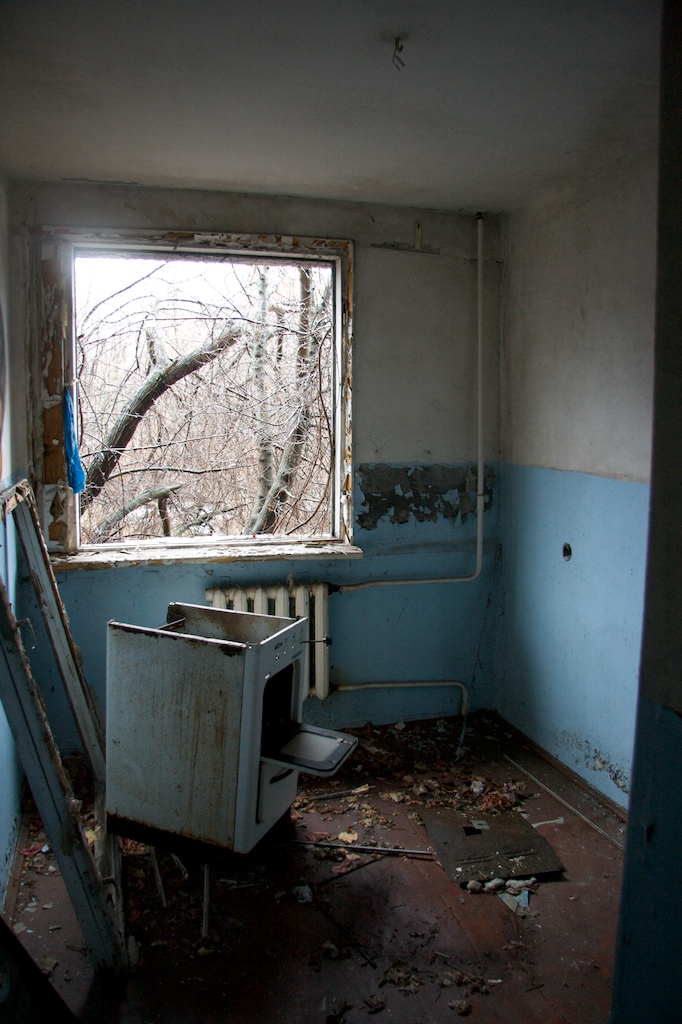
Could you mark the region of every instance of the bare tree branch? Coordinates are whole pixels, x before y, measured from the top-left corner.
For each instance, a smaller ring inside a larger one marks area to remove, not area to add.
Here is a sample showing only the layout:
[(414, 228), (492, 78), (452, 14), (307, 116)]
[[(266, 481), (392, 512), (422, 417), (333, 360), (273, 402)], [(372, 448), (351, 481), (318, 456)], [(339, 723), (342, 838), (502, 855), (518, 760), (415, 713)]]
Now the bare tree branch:
[(157, 503), (162, 526), (163, 535), (167, 537), (171, 536), (171, 528), (170, 517), (168, 511), (168, 488), (166, 493), (164, 493), (158, 496)]
[(211, 522), (216, 517), (220, 515), (224, 515), (238, 510), (239, 506), (233, 506), (231, 507), (221, 507), (211, 511), (205, 511), (200, 515), (194, 519), (182, 525), (177, 531), (176, 537), (182, 535), (190, 530), (199, 526), (204, 526)]
[(288, 496), (289, 488), (301, 459), (303, 448), (309, 428), (309, 420), (307, 408), (300, 411), (296, 424), (284, 446), (277, 474), (270, 487), (257, 514), (253, 515), (244, 529), (244, 534), (253, 534), (271, 531), (275, 521), (278, 507)]
[(273, 480), (273, 465), (274, 459), (272, 435), (269, 423), (269, 410), (266, 392), (265, 371), (265, 363), (267, 351), (268, 333), (267, 321), (268, 301), (267, 277), (265, 268), (259, 268), (258, 275), (259, 288), (258, 288), (260, 323), (256, 330), (252, 355), (253, 379), (256, 393), (258, 433), (258, 474), (256, 491), (252, 516), (257, 516), (265, 501)]
[(161, 266), (156, 266), (147, 274), (128, 284), (99, 302), (89, 309), (82, 321), (81, 328), (85, 324), (90, 317), (95, 313), (97, 309), (117, 296), (133, 288), (138, 284), (147, 279), (156, 273), (166, 265), (164, 262)]
[(258, 490), (254, 510), (243, 533), (271, 532), (275, 525), (279, 508), (289, 497), (289, 489), (301, 459), (310, 424), (309, 408), (304, 398), (305, 387), (309, 374), (312, 351), (317, 341), (311, 333), (311, 318), (312, 300), (310, 271), (305, 267), (299, 267), (300, 302), (299, 307), (299, 327), (297, 357), (297, 381), (300, 392), (299, 400), (301, 404), (294, 427), (285, 443), (277, 472), (273, 480), (272, 453), (272, 439), (268, 441), (269, 462), (268, 473), (264, 472), (262, 458), (259, 462)]
[(137, 497), (127, 502), (104, 520), (95, 531), (95, 543), (107, 540), (115, 526), (138, 508), (150, 502), (155, 501), (161, 502), (167, 499), (170, 494), (180, 489), (182, 485), (178, 484), (171, 487), (161, 488), (148, 491)]
[(162, 395), (182, 379), (215, 359), (241, 337), (241, 332), (233, 330), (227, 332), (209, 346), (200, 348), (154, 372), (125, 406), (104, 442), (103, 450), (92, 462), (87, 473), (85, 490), (81, 498), (81, 508), (85, 509), (100, 492), (120, 459), (122, 453), (132, 438), (142, 418)]

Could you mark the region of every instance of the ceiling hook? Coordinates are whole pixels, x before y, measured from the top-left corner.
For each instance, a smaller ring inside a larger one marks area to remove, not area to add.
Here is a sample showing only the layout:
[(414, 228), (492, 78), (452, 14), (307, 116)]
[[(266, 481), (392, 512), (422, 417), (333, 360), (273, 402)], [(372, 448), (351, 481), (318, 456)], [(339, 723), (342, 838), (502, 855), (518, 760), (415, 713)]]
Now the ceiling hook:
[(398, 71), (402, 70), (406, 65), (400, 55), (403, 51), (403, 42), (401, 37), (395, 37), (394, 42), (394, 51), (392, 61)]

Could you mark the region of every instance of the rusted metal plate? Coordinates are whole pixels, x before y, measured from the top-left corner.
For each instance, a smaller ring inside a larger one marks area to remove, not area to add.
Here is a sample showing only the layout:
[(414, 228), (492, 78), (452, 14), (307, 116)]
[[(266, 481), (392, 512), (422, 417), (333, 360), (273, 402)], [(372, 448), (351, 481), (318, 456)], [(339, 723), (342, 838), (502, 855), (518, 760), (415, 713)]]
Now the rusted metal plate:
[(510, 812), (497, 815), (479, 813), (472, 819), (451, 808), (420, 808), (419, 812), (446, 872), (453, 880), (465, 883), (471, 880), (485, 881), (494, 878), (526, 877), (560, 873), (563, 869), (562, 864), (543, 836), (518, 813)]
[(238, 644), (258, 644), (290, 626), (293, 620), (288, 617), (241, 612), (237, 613), (211, 607), (174, 602), (168, 605), (167, 619), (168, 627), (180, 633), (223, 640)]
[(239, 646), (225, 642), (110, 623), (108, 631), (107, 674), (107, 812), (117, 817), (231, 847), (234, 839), (236, 792), (240, 744), (244, 659), (238, 656)]

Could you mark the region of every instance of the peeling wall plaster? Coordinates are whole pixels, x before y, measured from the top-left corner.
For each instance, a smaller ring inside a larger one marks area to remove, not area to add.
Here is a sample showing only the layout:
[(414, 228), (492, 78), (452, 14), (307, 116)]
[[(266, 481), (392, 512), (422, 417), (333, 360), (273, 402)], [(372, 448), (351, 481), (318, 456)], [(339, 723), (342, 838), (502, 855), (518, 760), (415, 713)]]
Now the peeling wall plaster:
[[(432, 464), (428, 465), (399, 466), (380, 463), (359, 465), (356, 474), (363, 497), (357, 516), (357, 523), (362, 529), (371, 530), (376, 528), (380, 520), (387, 518), (393, 523), (403, 524), (413, 518), (420, 522), (435, 521), (440, 517), (454, 521), (460, 516), (462, 524), (476, 511), (477, 469), (469, 464), (455, 465)], [(495, 473), (491, 466), (485, 466), (485, 510), (492, 508)]]
[(630, 791), (630, 776), (629, 767), (619, 766), (611, 761), (605, 753), (596, 747), (586, 739), (582, 739), (574, 733), (564, 730), (557, 737), (557, 748), (570, 752), (577, 761), (582, 762), (589, 771), (596, 772), (605, 772), (617, 787), (627, 795)]

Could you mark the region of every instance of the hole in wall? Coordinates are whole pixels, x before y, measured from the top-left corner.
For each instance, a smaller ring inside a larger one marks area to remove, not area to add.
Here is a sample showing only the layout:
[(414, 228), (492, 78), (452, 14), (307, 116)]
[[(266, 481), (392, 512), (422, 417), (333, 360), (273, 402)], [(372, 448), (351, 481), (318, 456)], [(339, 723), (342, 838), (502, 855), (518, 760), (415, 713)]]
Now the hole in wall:
[(563, 549), (563, 556), (564, 560), (569, 561), (572, 557), (572, 549), (570, 544), (564, 542)]

